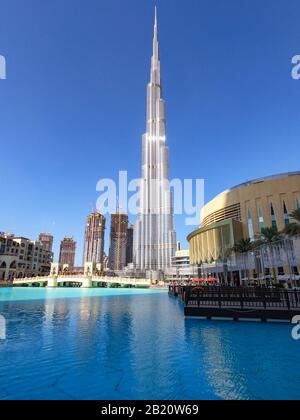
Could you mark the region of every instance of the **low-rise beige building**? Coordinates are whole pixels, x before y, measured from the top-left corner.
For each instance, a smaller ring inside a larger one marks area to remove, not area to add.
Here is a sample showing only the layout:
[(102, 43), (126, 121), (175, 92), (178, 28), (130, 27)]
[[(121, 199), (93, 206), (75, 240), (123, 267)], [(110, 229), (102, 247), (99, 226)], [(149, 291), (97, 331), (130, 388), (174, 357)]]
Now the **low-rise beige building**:
[(198, 277), (198, 269), (197, 265), (191, 265), (190, 260), (189, 249), (185, 250), (177, 249), (177, 250), (172, 258), (172, 268), (166, 269), (165, 274), (165, 280), (170, 281), (184, 281), (193, 279)]
[[(300, 208), (300, 172), (282, 174), (250, 181), (223, 192), (205, 205), (201, 213), (200, 228), (193, 232), (188, 236), (191, 264), (202, 266), (204, 274), (224, 276), (229, 272), (238, 280), (246, 276), (242, 273), (244, 264), (240, 256), (234, 254), (231, 249), (243, 238), (249, 238), (253, 241), (258, 238), (262, 229), (266, 227), (276, 227), (280, 233), (291, 221), (290, 214), (296, 209)], [(300, 271), (300, 256), (298, 239), (293, 238), (285, 241), (274, 250), (274, 263), (278, 277), (286, 278), (290, 276), (298, 276)], [(257, 260), (257, 256), (253, 254), (252, 259), (248, 264), (254, 278), (261, 276), (270, 275), (271, 263), (265, 260), (268, 256), (262, 256), (259, 264)]]
[(0, 236), (0, 281), (12, 280), (15, 278), (20, 278), (42, 276), (46, 276), (50, 273), (50, 269), (53, 258), (53, 254), (44, 248), (42, 243), (38, 241), (34, 241), (23, 237), (17, 237), (13, 235), (1, 233)]

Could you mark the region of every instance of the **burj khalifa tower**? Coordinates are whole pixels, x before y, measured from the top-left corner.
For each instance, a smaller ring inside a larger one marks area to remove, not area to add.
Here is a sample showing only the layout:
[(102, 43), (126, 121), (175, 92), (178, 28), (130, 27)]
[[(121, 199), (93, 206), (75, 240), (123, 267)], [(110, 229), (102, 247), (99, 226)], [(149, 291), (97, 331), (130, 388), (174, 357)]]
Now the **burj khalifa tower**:
[(150, 81), (147, 87), (147, 119), (146, 132), (142, 138), (142, 175), (141, 180), (139, 213), (135, 228), (134, 250), (135, 254), (135, 266), (137, 270), (146, 271), (164, 271), (171, 266), (172, 257), (175, 253), (176, 245), (176, 234), (174, 228), (174, 220), (172, 198), (169, 179), (169, 152), (166, 141), (165, 103), (162, 97), (162, 91), (158, 37), (157, 14), (155, 8), (155, 16), (153, 46), (153, 53), (151, 61), (151, 70)]

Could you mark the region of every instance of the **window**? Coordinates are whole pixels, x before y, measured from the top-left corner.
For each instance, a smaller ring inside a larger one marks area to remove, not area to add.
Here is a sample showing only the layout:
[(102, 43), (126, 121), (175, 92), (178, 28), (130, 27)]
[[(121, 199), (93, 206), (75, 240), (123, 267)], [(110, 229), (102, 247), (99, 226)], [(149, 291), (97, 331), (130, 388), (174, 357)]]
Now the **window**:
[(263, 213), (262, 208), (259, 207), (258, 209), (259, 223), (259, 228), (261, 232), (265, 227)]
[(284, 222), (285, 226), (288, 226), (290, 222), (289, 218), (289, 214), (286, 206), (286, 204), (283, 200), (283, 206)]
[(284, 275), (285, 274), (284, 269), (283, 267), (278, 267), (278, 275)]
[(249, 238), (252, 240), (254, 240), (254, 230), (253, 225), (252, 214), (250, 209), (248, 209), (248, 230)]
[(298, 276), (299, 274), (298, 268), (299, 267), (295, 266), (292, 268), (293, 274)]
[(272, 202), (271, 204), (271, 209), (270, 207), (271, 215), (271, 220), (272, 226), (273, 228), (277, 228), (276, 216), (275, 213), (274, 208)]

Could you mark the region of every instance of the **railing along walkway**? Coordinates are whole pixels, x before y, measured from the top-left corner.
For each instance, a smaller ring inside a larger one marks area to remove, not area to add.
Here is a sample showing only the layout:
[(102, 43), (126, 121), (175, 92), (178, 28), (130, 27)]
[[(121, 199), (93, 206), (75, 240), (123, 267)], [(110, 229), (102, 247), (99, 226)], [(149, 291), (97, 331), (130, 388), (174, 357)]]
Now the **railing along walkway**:
[(192, 313), (199, 316), (203, 313), (210, 313), (214, 316), (223, 315), (228, 311), (232, 313), (240, 311), (244, 313), (248, 311), (253, 311), (261, 317), (265, 313), (273, 313), (280, 312), (291, 313), (300, 312), (300, 290), (297, 289), (293, 290), (262, 288), (231, 287), (221, 286), (217, 287), (199, 286), (194, 287), (190, 286), (175, 286), (171, 285), (169, 289), (169, 293), (180, 298), (183, 302), (185, 306), (185, 314)]

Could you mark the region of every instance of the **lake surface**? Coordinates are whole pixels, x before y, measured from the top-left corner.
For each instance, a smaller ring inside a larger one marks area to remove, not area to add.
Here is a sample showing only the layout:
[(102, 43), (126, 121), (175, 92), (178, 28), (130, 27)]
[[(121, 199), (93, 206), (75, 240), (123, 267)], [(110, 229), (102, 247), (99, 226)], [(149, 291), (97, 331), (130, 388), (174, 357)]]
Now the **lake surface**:
[(300, 342), (291, 339), (291, 325), (283, 324), (239, 323), (218, 321), (206, 321), (184, 318), (181, 304), (165, 292), (160, 291), (128, 289), (63, 289), (21, 288), (7, 289), (1, 288), (0, 293), (0, 314), (6, 318), (7, 328), (7, 339), (0, 341), (0, 399), (300, 399)]

